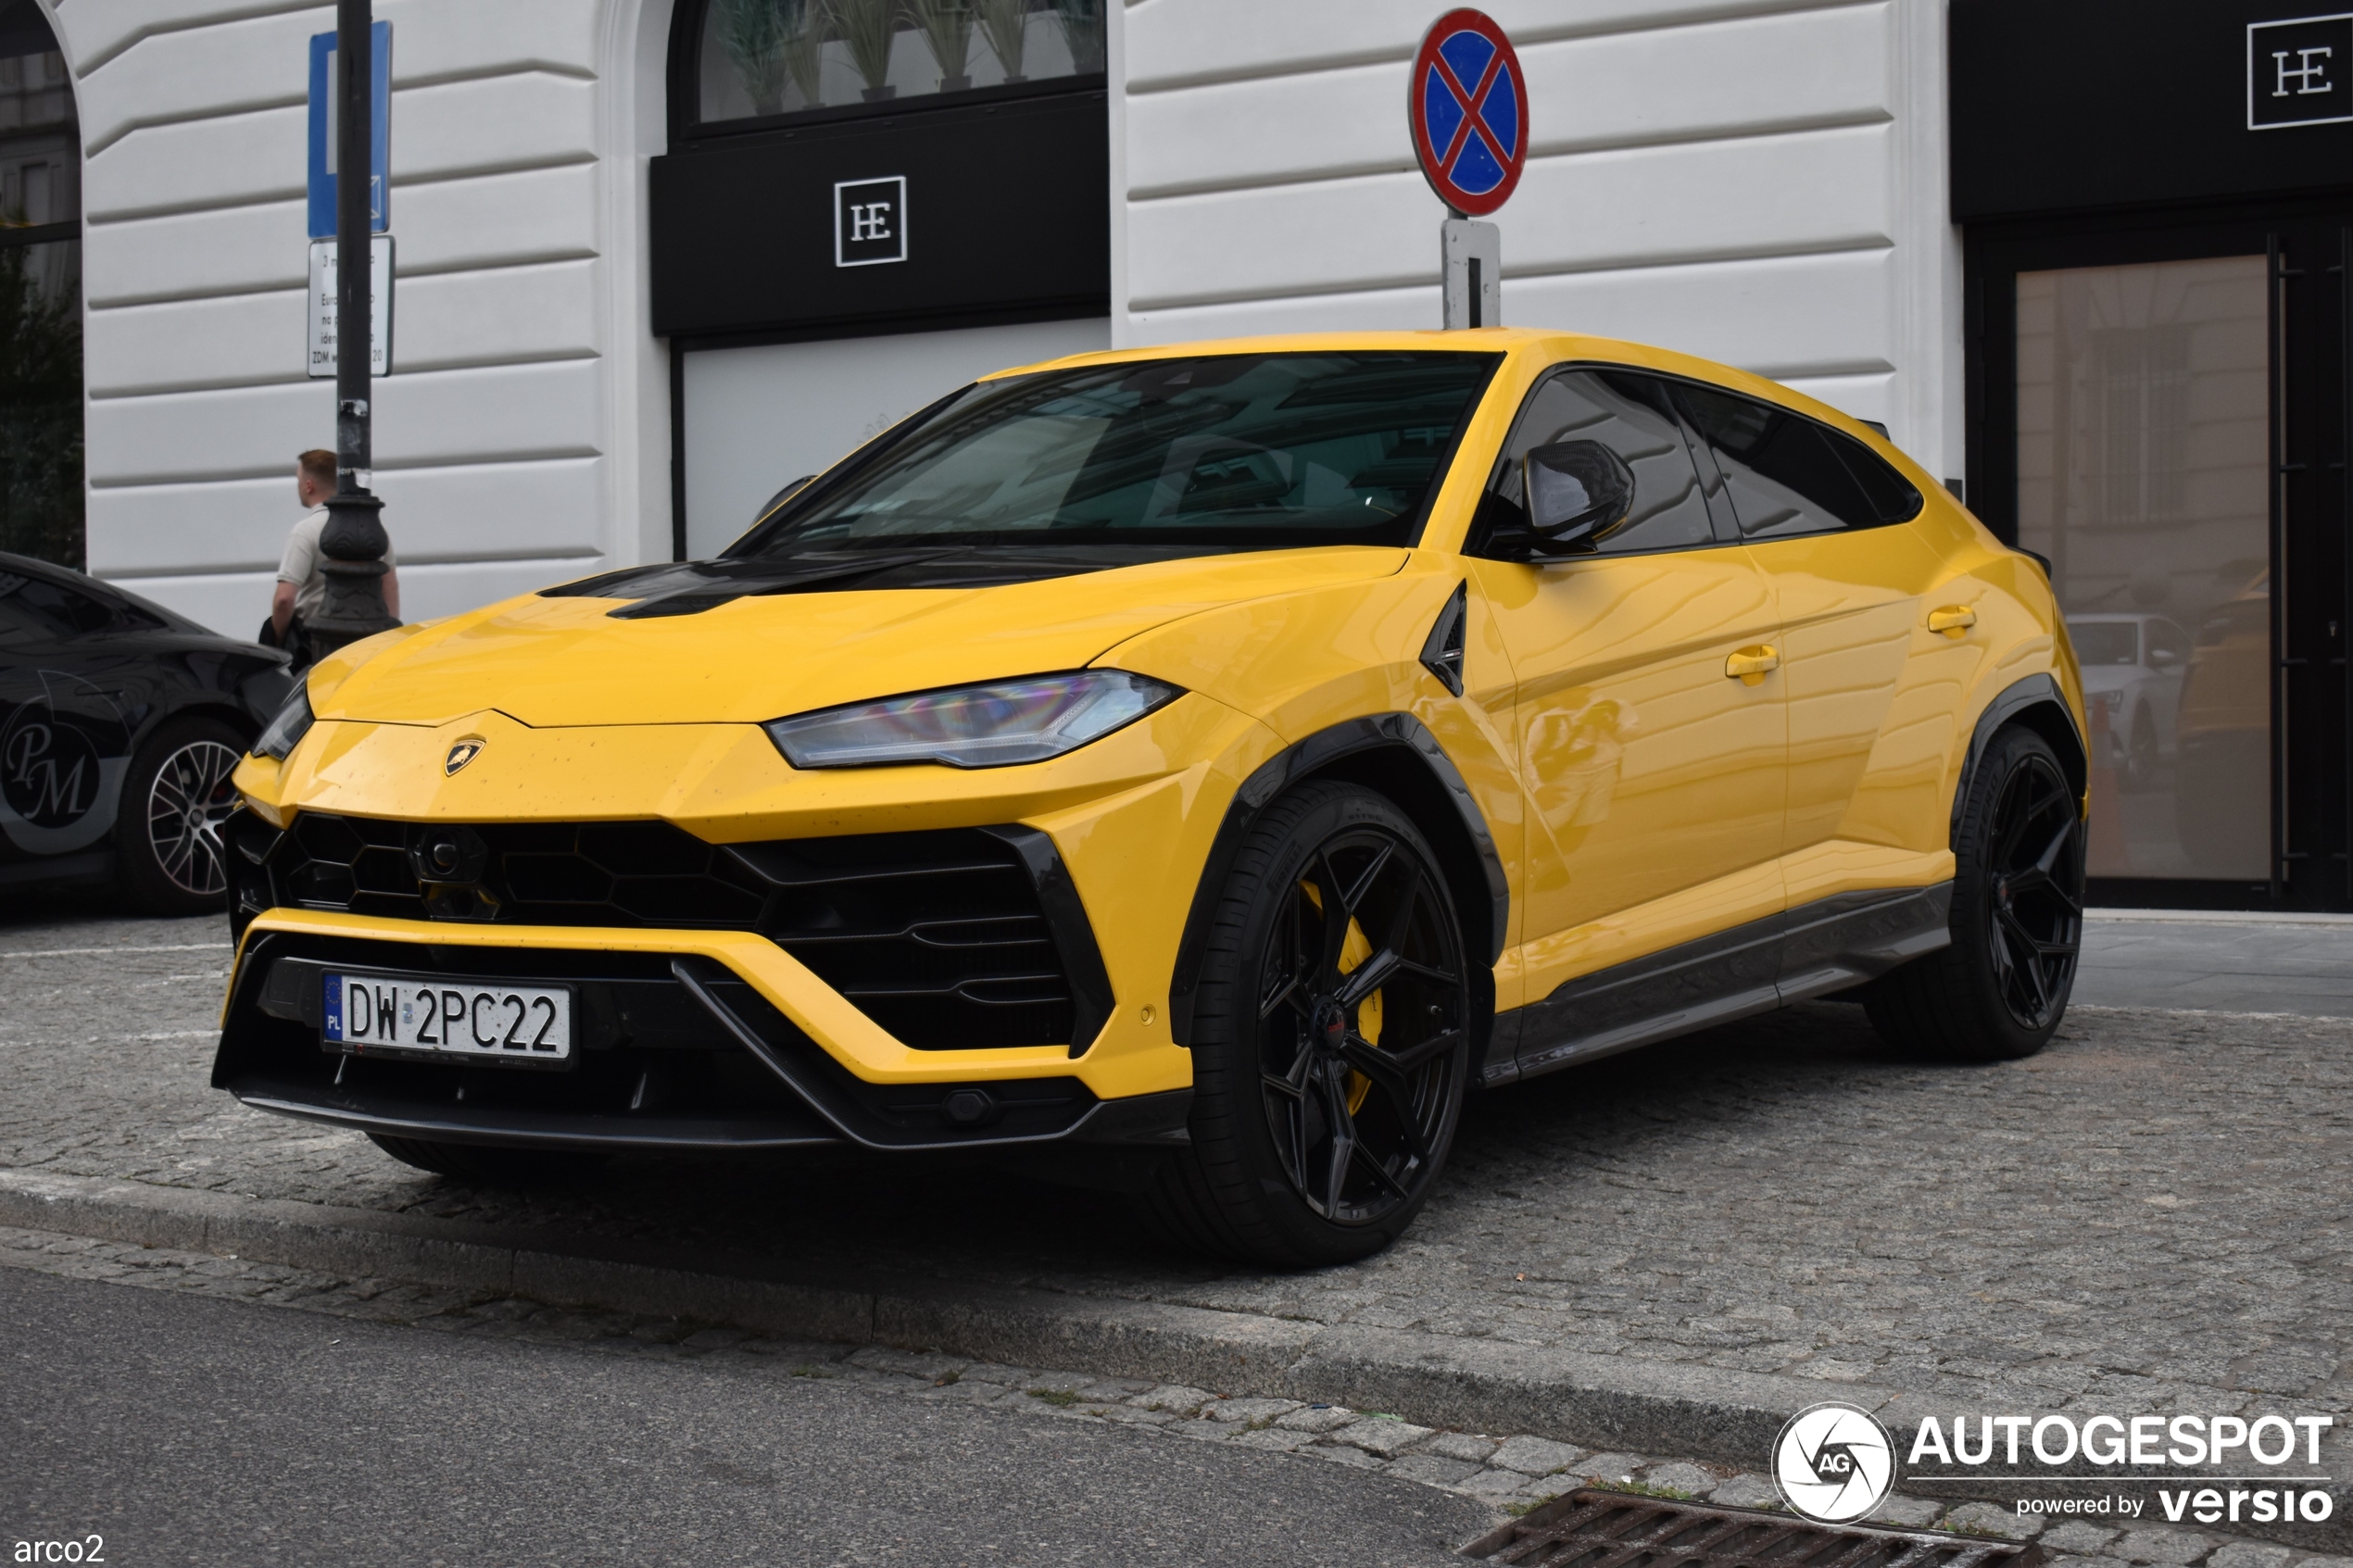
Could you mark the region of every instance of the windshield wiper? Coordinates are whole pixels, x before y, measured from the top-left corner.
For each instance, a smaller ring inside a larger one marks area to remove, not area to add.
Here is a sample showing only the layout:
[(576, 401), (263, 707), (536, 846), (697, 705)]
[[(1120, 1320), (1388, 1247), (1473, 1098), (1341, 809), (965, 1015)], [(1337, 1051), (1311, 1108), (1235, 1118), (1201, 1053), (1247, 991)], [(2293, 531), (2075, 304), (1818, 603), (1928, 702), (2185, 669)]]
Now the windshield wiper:
[(739, 598), (837, 587), (850, 581), (935, 559), (956, 552), (946, 547), (921, 551), (859, 552), (856, 559), (833, 558), (821, 561), (805, 557), (715, 562), (696, 568), (694, 575), (709, 585), (695, 583), (607, 612), (611, 619), (643, 619), (698, 614)]

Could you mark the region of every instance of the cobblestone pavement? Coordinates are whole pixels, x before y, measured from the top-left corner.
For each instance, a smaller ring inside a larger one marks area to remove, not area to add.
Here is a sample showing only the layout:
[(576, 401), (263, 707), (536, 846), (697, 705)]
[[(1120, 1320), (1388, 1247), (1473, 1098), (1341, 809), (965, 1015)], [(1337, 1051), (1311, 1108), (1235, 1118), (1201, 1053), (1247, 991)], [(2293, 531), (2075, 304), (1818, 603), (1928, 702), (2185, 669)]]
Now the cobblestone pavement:
[(1114, 1199), (991, 1170), (923, 1161), (623, 1161), (596, 1184), (556, 1197), (476, 1190), (408, 1171), (354, 1135), (250, 1112), (205, 1085), (226, 956), (217, 922), (88, 922), (0, 928), (0, 1166), (726, 1247), (849, 1265), (1818, 1378), (1875, 1383), (1982, 1408), (2228, 1412), (2257, 1405), (2353, 1409), (2353, 1025), (2321, 1018), (2082, 1009), (2039, 1059), (1961, 1069), (1904, 1063), (1886, 1057), (1854, 1008), (1817, 1004), (1538, 1081), (1475, 1101), (1443, 1188), (1401, 1246), (1356, 1266), (1290, 1275), (1219, 1269), (1148, 1251)]
[[(1432, 1430), (1381, 1413), (1293, 1400), (1229, 1396), (1212, 1390), (878, 1348), (772, 1338), (680, 1320), (555, 1308), (535, 1302), (376, 1279), (356, 1279), (242, 1261), (0, 1226), (0, 1265), (150, 1289), (189, 1293), (446, 1333), (563, 1345), (634, 1358), (692, 1361), (751, 1377), (802, 1377), (837, 1381), (889, 1397), (992, 1407), (1080, 1422), (1151, 1428), (1170, 1437), (1286, 1453), (1350, 1466), (1467, 1495), (1513, 1514), (1588, 1484), (1744, 1507), (1780, 1508), (1774, 1485), (1765, 1474), (1631, 1452), (1596, 1452), (1535, 1436)], [(2040, 1536), (2057, 1568), (2353, 1568), (2353, 1560), (2156, 1524), (2120, 1528), (2074, 1518), (2052, 1524), (1992, 1503), (1941, 1500), (1897, 1494), (1883, 1502), (1873, 1522), (1896, 1526), (1935, 1526), (2018, 1538)]]

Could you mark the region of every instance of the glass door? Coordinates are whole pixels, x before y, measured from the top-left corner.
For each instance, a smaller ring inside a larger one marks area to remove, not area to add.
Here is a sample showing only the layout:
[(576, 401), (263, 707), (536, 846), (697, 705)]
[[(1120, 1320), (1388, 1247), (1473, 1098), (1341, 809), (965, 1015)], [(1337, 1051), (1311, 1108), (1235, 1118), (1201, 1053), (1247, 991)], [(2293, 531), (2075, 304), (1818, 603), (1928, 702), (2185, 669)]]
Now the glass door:
[(2094, 740), (2090, 872), (2105, 877), (2268, 880), (2271, 834), (2270, 656), (2269, 257), (2256, 256), (2029, 271), (2017, 275), (2018, 543), (2046, 557), (2081, 662)]
[(2310, 214), (2192, 226), (2140, 222), (2102, 231), (1972, 238), (1971, 502), (1995, 531), (2047, 558), (2081, 663), (2092, 724), (2090, 867), (2095, 903), (2347, 909), (2347, 700), (2343, 643), (2346, 597), (2346, 222)]

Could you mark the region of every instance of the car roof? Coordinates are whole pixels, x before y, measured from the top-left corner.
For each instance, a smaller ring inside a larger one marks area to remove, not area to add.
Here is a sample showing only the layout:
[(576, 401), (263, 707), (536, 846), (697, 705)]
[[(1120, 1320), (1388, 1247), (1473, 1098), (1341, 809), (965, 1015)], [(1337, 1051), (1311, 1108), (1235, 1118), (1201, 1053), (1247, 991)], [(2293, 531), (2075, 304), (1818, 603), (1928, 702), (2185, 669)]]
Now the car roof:
[(981, 381), (1038, 371), (1217, 355), (1337, 352), (1444, 352), (1527, 356), (1548, 363), (1587, 361), (1642, 369), (1716, 385), (1781, 405), (1893, 452), (1896, 450), (1884, 433), (1848, 414), (1793, 389), (1735, 367), (1655, 345), (1552, 329), (1499, 327), (1473, 329), (1299, 333), (1200, 340), (1089, 352), (997, 371)]

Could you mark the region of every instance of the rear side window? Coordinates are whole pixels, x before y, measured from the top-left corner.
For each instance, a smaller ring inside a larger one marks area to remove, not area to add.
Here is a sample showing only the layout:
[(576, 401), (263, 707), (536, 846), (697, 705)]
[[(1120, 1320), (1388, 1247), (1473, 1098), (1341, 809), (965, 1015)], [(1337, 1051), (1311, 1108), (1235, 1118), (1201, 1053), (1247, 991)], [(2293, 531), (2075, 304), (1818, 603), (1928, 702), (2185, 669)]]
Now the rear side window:
[(1721, 470), (1743, 539), (1752, 540), (1876, 527), (1908, 521), (1923, 505), (1919, 490), (1864, 445), (1841, 433), (1775, 405), (1711, 388), (1679, 384), (1676, 394), (1693, 427), (1708, 444)]
[(147, 628), (154, 624), (153, 617), (133, 614), (111, 601), (42, 577), (0, 571), (0, 614), (27, 630), (59, 637), (89, 633)]
[(1480, 512), (1475, 554), (1517, 559), (1543, 552), (1526, 526), (1523, 459), (1535, 447), (1573, 440), (1598, 440), (1624, 459), (1636, 478), (1631, 521), (1601, 541), (1594, 554), (1634, 553), (1692, 547), (1714, 544), (1708, 511), (1688, 445), (1668, 404), (1666, 385), (1655, 378), (1627, 372), (1576, 370), (1554, 373), (1530, 395), (1513, 431)]

